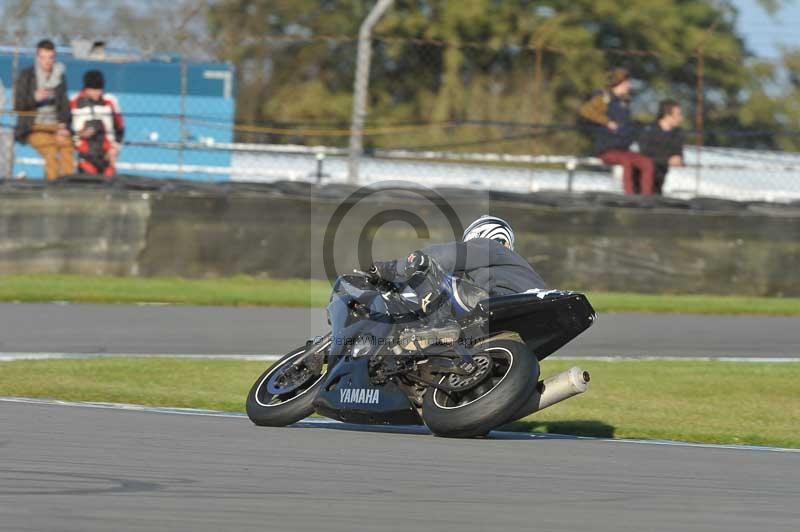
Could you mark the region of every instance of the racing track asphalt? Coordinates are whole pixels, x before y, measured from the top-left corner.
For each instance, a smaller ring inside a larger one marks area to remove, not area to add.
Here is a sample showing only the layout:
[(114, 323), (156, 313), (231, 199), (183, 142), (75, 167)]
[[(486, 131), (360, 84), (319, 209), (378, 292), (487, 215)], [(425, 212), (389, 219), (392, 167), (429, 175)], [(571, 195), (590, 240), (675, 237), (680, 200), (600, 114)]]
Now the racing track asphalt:
[(279, 532), (332, 532), (416, 530), (458, 532), (509, 530), (618, 532), (637, 531), (797, 532), (800, 521), (800, 455), (776, 452), (654, 445), (579, 439), (542, 438), (450, 440), (423, 434), (367, 432), (337, 428), (301, 427), (270, 429), (254, 427), (246, 418), (219, 418), (0, 402), (0, 531), (58, 531), (66, 532), (170, 530), (213, 531), (263, 530)]
[[(324, 309), (110, 305), (0, 304), (0, 352), (203, 354), (282, 354), (303, 343), (309, 337), (327, 332)], [(800, 357), (800, 317), (717, 316), (636, 314), (602, 314), (595, 325), (561, 350), (558, 354), (573, 356), (617, 356)]]

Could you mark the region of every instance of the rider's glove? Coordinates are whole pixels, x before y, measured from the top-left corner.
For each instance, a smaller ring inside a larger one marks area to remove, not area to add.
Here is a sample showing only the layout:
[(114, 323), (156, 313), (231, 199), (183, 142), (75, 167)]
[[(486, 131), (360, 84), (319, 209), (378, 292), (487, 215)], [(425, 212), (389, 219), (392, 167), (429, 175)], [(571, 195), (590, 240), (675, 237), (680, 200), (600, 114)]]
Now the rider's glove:
[(374, 263), (368, 272), (370, 282), (377, 284), (382, 281), (387, 282), (393, 281), (397, 276), (397, 266), (396, 261), (380, 261)]
[(374, 262), (372, 266), (367, 273), (370, 282), (376, 285), (384, 283), (387, 284), (406, 282), (417, 274), (424, 275), (428, 270), (431, 260), (429, 257), (420, 251), (415, 251), (408, 256), (405, 262), (399, 261), (382, 261)]

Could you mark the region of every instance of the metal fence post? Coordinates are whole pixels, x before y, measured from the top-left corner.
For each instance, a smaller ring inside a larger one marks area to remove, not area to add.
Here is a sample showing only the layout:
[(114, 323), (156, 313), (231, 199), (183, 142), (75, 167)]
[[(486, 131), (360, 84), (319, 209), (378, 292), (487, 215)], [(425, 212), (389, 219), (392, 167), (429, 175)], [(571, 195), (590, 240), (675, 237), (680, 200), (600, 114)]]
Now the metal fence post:
[(696, 131), (695, 140), (696, 162), (695, 187), (695, 196), (700, 195), (701, 179), (701, 153), (704, 140), (704, 71), (705, 63), (704, 49), (707, 42), (713, 35), (721, 19), (717, 18), (706, 30), (699, 43), (696, 50), (697, 60), (697, 70), (696, 74), (697, 78), (696, 95), (695, 124)]
[(370, 63), (371, 59), (371, 33), (373, 28), (386, 11), (390, 8), (394, 0), (379, 0), (360, 26), (358, 44), (356, 71), (354, 85), (353, 107), (352, 111), (348, 166), (348, 183), (357, 184), (359, 180), (359, 163), (363, 148), (363, 129), (366, 113)]
[(186, 102), (188, 87), (188, 71), (185, 53), (181, 52), (180, 75), (181, 88), (180, 101), (180, 140), (178, 158), (178, 168), (179, 178), (183, 179), (184, 171), (184, 149), (188, 135), (186, 127)]
[[(11, 85), (11, 101), (9, 104), (10, 109), (9, 116), (12, 117), (16, 116), (15, 109), (16, 82), (19, 69), (19, 57), (20, 49), (25, 33), (24, 20), (27, 16), (34, 0), (27, 0), (20, 3), (19, 8), (15, 16), (17, 25), (16, 38), (12, 62)], [(9, 121), (9, 126), (12, 130), (9, 132), (10, 140), (6, 149), (6, 156), (9, 160), (2, 166), (9, 169), (9, 175), (5, 177), (13, 177), (15, 152), (15, 143), (13, 131), (13, 126)]]
[(179, 177), (183, 179), (184, 173), (184, 167), (185, 145), (189, 136), (186, 123), (188, 85), (187, 41), (190, 36), (187, 29), (188, 24), (200, 13), (207, 7), (204, 2), (196, 2), (192, 9), (187, 11), (181, 21), (177, 28), (177, 35), (180, 58), (180, 115), (179, 117), (180, 137), (178, 157), (178, 169)]
[[(19, 50), (21, 43), (21, 30), (18, 30), (17, 38), (14, 49), (11, 72), (11, 100), (9, 103), (9, 118), (8, 122), (10, 130), (8, 133), (12, 139), (5, 147), (5, 152), (4, 156), (8, 159), (2, 163), (2, 167), (3, 171), (8, 170), (8, 175), (3, 177), (11, 178), (14, 177), (15, 141), (14, 136), (14, 119), (16, 115), (15, 111), (16, 85), (19, 67)], [(5, 114), (5, 108), (1, 111)], [(7, 133), (3, 131), (4, 136)]]
[(324, 175), (323, 166), (325, 158), (325, 153), (321, 151), (316, 154), (316, 169), (315, 173), (316, 181), (317, 186), (320, 186)]
[(702, 48), (697, 48), (697, 76), (696, 97), (695, 120), (695, 154), (696, 158), (695, 179), (695, 196), (698, 196), (700, 192), (701, 176), (701, 152), (703, 143), (704, 113), (704, 56)]
[(567, 161), (565, 166), (567, 171), (567, 191), (569, 194), (573, 194), (574, 179), (575, 171), (577, 167), (577, 162), (573, 157)]

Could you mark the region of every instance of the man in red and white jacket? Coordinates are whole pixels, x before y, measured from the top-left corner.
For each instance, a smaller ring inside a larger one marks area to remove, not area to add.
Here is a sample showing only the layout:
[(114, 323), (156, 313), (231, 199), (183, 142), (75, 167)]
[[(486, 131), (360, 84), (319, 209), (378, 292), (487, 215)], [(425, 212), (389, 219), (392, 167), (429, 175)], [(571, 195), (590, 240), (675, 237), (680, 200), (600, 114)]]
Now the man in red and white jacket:
[(124, 122), (119, 104), (113, 95), (104, 93), (104, 78), (102, 72), (95, 70), (89, 70), (84, 75), (83, 89), (69, 101), (72, 115), (72, 129), (76, 135), (76, 145), (79, 157), (78, 172), (102, 176), (109, 179), (115, 175), (115, 167), (124, 135)]

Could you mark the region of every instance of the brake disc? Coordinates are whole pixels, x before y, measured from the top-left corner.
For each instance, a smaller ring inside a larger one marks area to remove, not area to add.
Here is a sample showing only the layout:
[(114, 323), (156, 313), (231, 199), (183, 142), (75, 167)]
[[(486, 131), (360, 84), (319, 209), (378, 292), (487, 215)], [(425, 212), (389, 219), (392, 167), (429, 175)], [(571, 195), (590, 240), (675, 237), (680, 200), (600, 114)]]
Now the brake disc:
[(480, 354), (472, 357), (472, 361), (476, 368), (473, 372), (466, 375), (449, 374), (445, 383), (455, 391), (459, 391), (474, 387), (484, 381), (490, 375), (493, 365), (493, 359), (488, 355)]
[(313, 377), (313, 373), (308, 368), (304, 367), (302, 369), (289, 366), (284, 369), (279, 369), (267, 382), (267, 391), (273, 395), (283, 395), (299, 388)]

